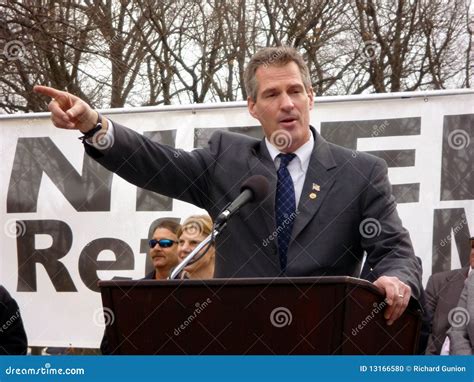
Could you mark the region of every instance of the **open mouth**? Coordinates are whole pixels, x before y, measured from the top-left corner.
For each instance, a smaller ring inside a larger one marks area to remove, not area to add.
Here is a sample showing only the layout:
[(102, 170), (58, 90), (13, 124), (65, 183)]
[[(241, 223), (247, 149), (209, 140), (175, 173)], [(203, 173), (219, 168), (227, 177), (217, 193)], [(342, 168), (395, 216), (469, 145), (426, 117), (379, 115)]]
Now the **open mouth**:
[(295, 117), (286, 117), (279, 120), (279, 124), (283, 126), (284, 127), (291, 127), (295, 125), (297, 121), (297, 118)]

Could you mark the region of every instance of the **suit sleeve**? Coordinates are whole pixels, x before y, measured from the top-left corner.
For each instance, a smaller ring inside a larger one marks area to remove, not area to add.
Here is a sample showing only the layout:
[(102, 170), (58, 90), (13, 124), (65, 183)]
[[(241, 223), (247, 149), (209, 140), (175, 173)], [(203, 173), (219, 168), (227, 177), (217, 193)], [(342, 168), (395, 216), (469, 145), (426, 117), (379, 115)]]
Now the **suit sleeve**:
[(468, 298), (474, 298), (473, 296), (468, 296), (469, 284), (468, 286), (469, 280), (474, 283), (474, 277), (470, 276), (466, 281), (458, 303), (458, 311), (454, 313), (452, 319), (454, 323), (460, 323), (455, 325), (453, 324), (447, 333), (450, 340), (450, 355), (472, 355), (472, 346), (468, 330), (468, 326), (470, 317), (467, 308), (467, 304)]
[[(197, 149), (191, 152), (173, 148), (153, 141), (132, 130), (114, 122), (114, 133), (108, 148), (104, 150), (98, 150), (94, 147), (85, 143), (85, 149), (88, 154), (110, 171), (115, 173), (136, 186), (191, 203), (203, 208), (210, 204), (210, 178), (216, 161), (211, 149)], [(219, 145), (214, 144), (214, 149)]]
[(422, 271), (421, 266), (415, 256), (408, 231), (404, 228), (396, 210), (396, 203), (391, 191), (391, 185), (389, 181), (387, 167), (384, 161), (377, 159), (368, 178), (367, 188), (363, 200), (362, 212), (363, 216), (359, 229), (361, 234), (361, 241), (362, 247), (367, 253), (366, 264), (370, 269), (370, 280), (374, 281), (381, 276), (395, 276), (411, 287), (413, 297), (419, 299), (422, 287), (421, 278)]

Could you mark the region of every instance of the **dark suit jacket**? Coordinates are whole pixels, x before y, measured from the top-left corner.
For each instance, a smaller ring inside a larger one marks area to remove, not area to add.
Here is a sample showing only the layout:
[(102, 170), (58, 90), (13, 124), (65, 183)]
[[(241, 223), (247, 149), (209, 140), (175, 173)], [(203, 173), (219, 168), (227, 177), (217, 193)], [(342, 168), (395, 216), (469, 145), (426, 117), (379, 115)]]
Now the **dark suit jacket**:
[[(366, 153), (352, 151), (327, 142), (312, 128), (315, 144), (306, 176), (289, 246), (286, 276), (319, 276), (342, 275), (358, 276), (364, 251), (368, 252), (367, 261), (374, 279), (381, 275), (394, 275), (411, 286), (414, 296), (418, 297), (421, 286), (421, 269), (414, 256), (409, 234), (402, 226), (388, 179), (386, 162)], [(282, 276), (278, 259), (274, 207), (277, 178), (275, 166), (263, 141), (240, 134), (218, 131), (211, 136), (208, 147), (188, 152), (156, 143), (137, 133), (114, 122), (114, 144), (102, 152), (86, 144), (86, 151), (105, 167), (137, 186), (194, 204), (207, 210), (213, 220), (225, 206), (239, 195), (241, 182), (253, 174), (265, 175), (270, 184), (270, 193), (261, 204), (244, 206), (229, 222), (227, 228), (217, 239), (215, 277), (269, 277)], [(310, 193), (317, 193), (317, 198), (309, 198)]]
[(152, 271), (145, 275), (146, 276), (142, 279), (144, 280), (155, 280), (155, 270)]
[(0, 286), (0, 355), (23, 355), (27, 353), (27, 339), (23, 324), (18, 305), (8, 292), (3, 286)]
[(457, 317), (453, 318), (453, 324), (449, 330), (448, 333), (450, 340), (450, 355), (470, 355), (474, 354), (474, 278), (474, 274), (472, 273), (466, 280), (458, 303), (459, 310), (457, 312)]
[(426, 307), (430, 312), (432, 316), (431, 334), (429, 336), (426, 354), (433, 355), (439, 355), (450, 325), (448, 321), (448, 315), (451, 310), (456, 307), (468, 273), (469, 267), (437, 273), (431, 275), (428, 281), (426, 289)]

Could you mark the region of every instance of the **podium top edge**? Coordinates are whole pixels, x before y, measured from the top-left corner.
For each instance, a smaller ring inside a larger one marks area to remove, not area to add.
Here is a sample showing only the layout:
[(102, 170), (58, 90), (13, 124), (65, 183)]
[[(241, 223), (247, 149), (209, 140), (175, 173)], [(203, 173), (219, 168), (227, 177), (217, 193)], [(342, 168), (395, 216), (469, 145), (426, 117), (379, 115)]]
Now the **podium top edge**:
[(150, 287), (171, 286), (189, 287), (202, 285), (223, 287), (228, 286), (286, 285), (342, 284), (347, 284), (367, 288), (376, 293), (382, 295), (382, 293), (370, 282), (366, 280), (347, 276), (322, 276), (318, 277), (284, 277), (244, 278), (219, 278), (200, 280), (192, 280), (188, 279), (182, 280), (151, 280), (147, 279), (133, 280), (102, 280), (98, 282), (99, 288), (111, 288), (115, 287), (120, 288), (144, 286)]

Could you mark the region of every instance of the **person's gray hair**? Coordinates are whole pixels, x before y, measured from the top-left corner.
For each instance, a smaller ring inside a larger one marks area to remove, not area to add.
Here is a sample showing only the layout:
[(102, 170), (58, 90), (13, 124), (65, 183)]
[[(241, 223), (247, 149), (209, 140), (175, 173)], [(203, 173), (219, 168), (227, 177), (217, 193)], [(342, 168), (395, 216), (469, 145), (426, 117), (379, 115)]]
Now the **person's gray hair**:
[(256, 72), (259, 67), (263, 66), (266, 68), (270, 66), (283, 66), (291, 62), (295, 62), (299, 68), (303, 83), (306, 89), (311, 88), (311, 81), (308, 67), (300, 53), (294, 48), (287, 46), (281, 46), (277, 47), (266, 47), (256, 52), (251, 58), (244, 72), (244, 85), (248, 96), (255, 101), (258, 93), (258, 86), (256, 78)]

